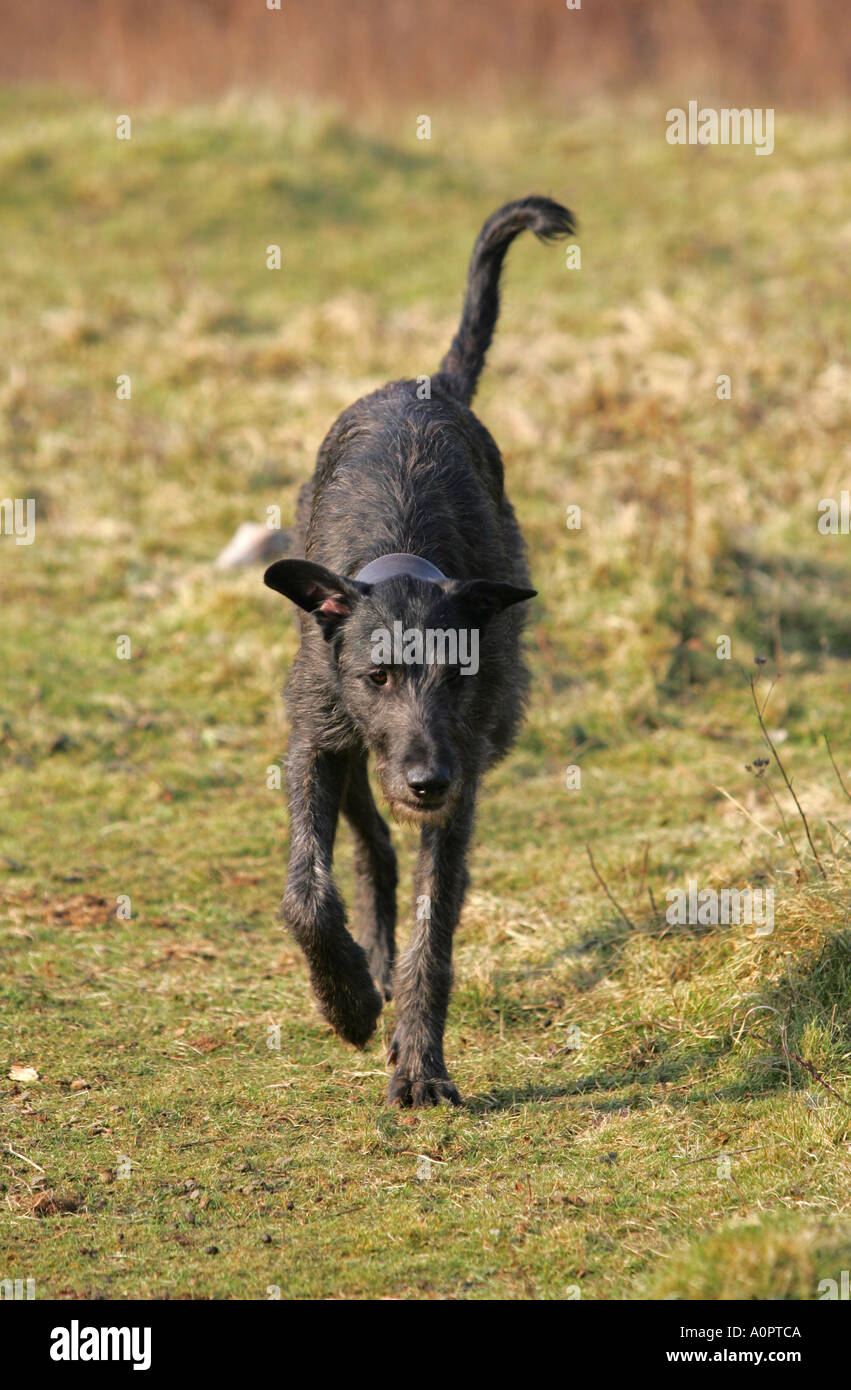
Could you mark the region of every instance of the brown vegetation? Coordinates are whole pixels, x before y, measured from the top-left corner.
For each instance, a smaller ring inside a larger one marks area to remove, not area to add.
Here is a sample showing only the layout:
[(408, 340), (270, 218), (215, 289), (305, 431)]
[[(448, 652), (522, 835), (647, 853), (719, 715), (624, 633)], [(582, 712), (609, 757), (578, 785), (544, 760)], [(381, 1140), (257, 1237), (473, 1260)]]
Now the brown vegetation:
[(565, 0), (464, 0), (360, 0), (356, 6), (337, 0), (314, 0), (299, 6), (280, 0), (281, 10), (269, 10), (263, 0), (65, 0), (31, 0), (0, 12), (0, 81), (55, 82), (129, 100), (177, 100), (218, 95), (235, 88), (322, 96), (358, 109), (400, 101), (426, 109), (429, 102), (461, 99), (502, 107), (533, 92), (559, 108), (589, 94), (652, 86), (688, 98), (752, 106), (843, 100), (851, 90), (849, 43), (851, 12), (845, 0), (762, 0), (588, 0), (582, 9), (568, 9)]

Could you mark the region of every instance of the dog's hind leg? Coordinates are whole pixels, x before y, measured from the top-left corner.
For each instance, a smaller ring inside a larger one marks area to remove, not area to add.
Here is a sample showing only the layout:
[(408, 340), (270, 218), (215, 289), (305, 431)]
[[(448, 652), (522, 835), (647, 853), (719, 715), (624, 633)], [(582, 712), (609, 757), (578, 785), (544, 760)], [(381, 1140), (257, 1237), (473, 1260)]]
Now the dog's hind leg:
[(368, 779), (366, 754), (352, 752), (349, 759), (349, 770), (344, 792), (342, 808), (354, 835), (354, 860), (356, 887), (355, 910), (357, 921), (357, 938), (366, 951), (373, 979), (386, 1000), (392, 999), (392, 979), (395, 956), (397, 865), (388, 827), (376, 807)]
[(451, 960), (453, 935), (458, 922), (468, 881), (466, 858), (472, 830), (475, 799), (475, 790), (469, 789), (447, 825), (423, 828), (416, 877), (416, 911), (412, 939), (396, 970), (395, 984), (398, 1022), (387, 1059), (396, 1066), (388, 1088), (388, 1101), (405, 1106), (430, 1106), (444, 1101), (460, 1104), (459, 1092), (448, 1076), (443, 1053), (443, 1038), (452, 978)]
[(308, 962), (313, 988), (323, 1015), (340, 1035), (357, 1046), (364, 1045), (374, 1030), (383, 1002), (371, 979), (367, 955), (346, 930), (344, 906), (334, 883), (331, 870), (335, 834), (348, 768), (348, 754), (322, 751), (296, 735), (290, 745), (287, 761), (287, 777), (290, 807), (290, 855), (286, 889), (282, 905), (283, 918), (304, 952)]

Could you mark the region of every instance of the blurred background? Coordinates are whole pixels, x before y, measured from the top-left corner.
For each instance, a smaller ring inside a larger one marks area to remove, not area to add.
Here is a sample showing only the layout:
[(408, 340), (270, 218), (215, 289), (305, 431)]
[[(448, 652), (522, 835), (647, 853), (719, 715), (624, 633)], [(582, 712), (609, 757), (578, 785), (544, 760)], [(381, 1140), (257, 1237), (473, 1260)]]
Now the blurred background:
[(592, 0), (570, 11), (563, 0), (465, 0), (361, 0), (356, 4), (319, 0), (301, 6), (282, 0), (279, 12), (268, 12), (263, 0), (77, 0), (31, 0), (25, 5), (5, 5), (0, 16), (0, 81), (55, 82), (116, 98), (170, 100), (217, 96), (234, 88), (333, 98), (361, 110), (390, 102), (457, 101), (505, 105), (531, 95), (563, 110), (580, 95), (700, 82), (704, 102), (720, 102), (747, 84), (751, 106), (845, 99), (851, 90), (851, 11), (845, 0)]

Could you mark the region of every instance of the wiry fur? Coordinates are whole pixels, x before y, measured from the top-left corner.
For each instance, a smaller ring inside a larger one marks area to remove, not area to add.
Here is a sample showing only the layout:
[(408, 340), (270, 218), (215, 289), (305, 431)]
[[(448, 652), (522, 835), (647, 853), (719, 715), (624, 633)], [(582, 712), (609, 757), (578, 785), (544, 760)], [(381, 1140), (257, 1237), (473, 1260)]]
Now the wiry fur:
[[(484, 226), (474, 250), (460, 328), (425, 401), (418, 398), (415, 381), (396, 381), (351, 405), (335, 422), (319, 451), (315, 474), (300, 496), (297, 518), (304, 560), (280, 560), (268, 570), (265, 581), (300, 605), (302, 640), (286, 689), (293, 733), (287, 759), (292, 845), (282, 914), (307, 957), (315, 993), (326, 1018), (345, 1039), (362, 1046), (373, 1031), (384, 999), (396, 995), (397, 1024), (390, 1050), (390, 1100), (417, 1105), (460, 1100), (443, 1058), (443, 1035), (450, 988), (452, 939), (468, 881), (466, 864), (478, 787), (484, 771), (507, 752), (520, 725), (528, 680), (521, 656), (522, 600), (531, 597), (524, 544), (504, 488), (501, 456), (491, 436), (468, 408), (496, 322), (500, 268), (509, 243), (526, 227), (543, 239), (566, 235), (574, 229), (572, 214), (546, 198), (528, 198), (497, 211)], [(481, 634), (478, 673), (449, 681), (447, 671), (435, 665), (391, 669), (386, 687), (376, 689), (369, 674), (373, 631), (396, 621), (409, 628), (477, 628)], [(395, 817), (421, 826), (412, 938), (403, 959), (395, 965), (396, 863), (387, 826), (376, 808), (365, 768), (372, 752), (380, 785)], [(331, 869), (336, 824), (341, 811), (355, 835), (357, 944), (350, 935)], [(398, 552), (423, 556), (452, 579), (441, 585), (403, 576), (369, 586), (353, 578), (371, 559)]]

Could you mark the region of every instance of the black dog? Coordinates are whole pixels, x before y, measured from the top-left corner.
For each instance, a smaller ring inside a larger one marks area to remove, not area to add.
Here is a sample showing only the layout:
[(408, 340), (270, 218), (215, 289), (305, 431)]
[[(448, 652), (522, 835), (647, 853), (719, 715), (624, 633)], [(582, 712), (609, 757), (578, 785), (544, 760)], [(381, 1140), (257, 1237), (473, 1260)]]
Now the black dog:
[[(387, 1096), (405, 1106), (460, 1102), (443, 1060), (443, 1038), (451, 981), (452, 940), (468, 881), (466, 865), (478, 788), (485, 770), (507, 753), (521, 722), (528, 679), (519, 648), (524, 611), (513, 606), (531, 598), (523, 539), (504, 491), (502, 462), (496, 444), (469, 408), (497, 320), (499, 271), (510, 243), (525, 228), (548, 241), (574, 232), (572, 213), (549, 199), (532, 197), (502, 207), (485, 224), (474, 247), (460, 328), (427, 393), (423, 381), (396, 381), (353, 404), (338, 418), (320, 448), (315, 475), (300, 495), (297, 521), (305, 559), (281, 559), (267, 570), (264, 581), (301, 607), (302, 640), (286, 689), (292, 726), (287, 765), (292, 840), (283, 917), (306, 955), (319, 1006), (335, 1030), (355, 1045), (365, 1044), (395, 987), (398, 1019), (388, 1058), (395, 1068)], [(394, 819), (421, 825), (413, 932), (409, 946), (394, 972), (397, 870), (389, 832), (373, 801), (367, 774), (369, 752)], [(344, 908), (331, 874), (335, 830), (341, 809), (355, 837), (358, 945), (347, 930)]]

